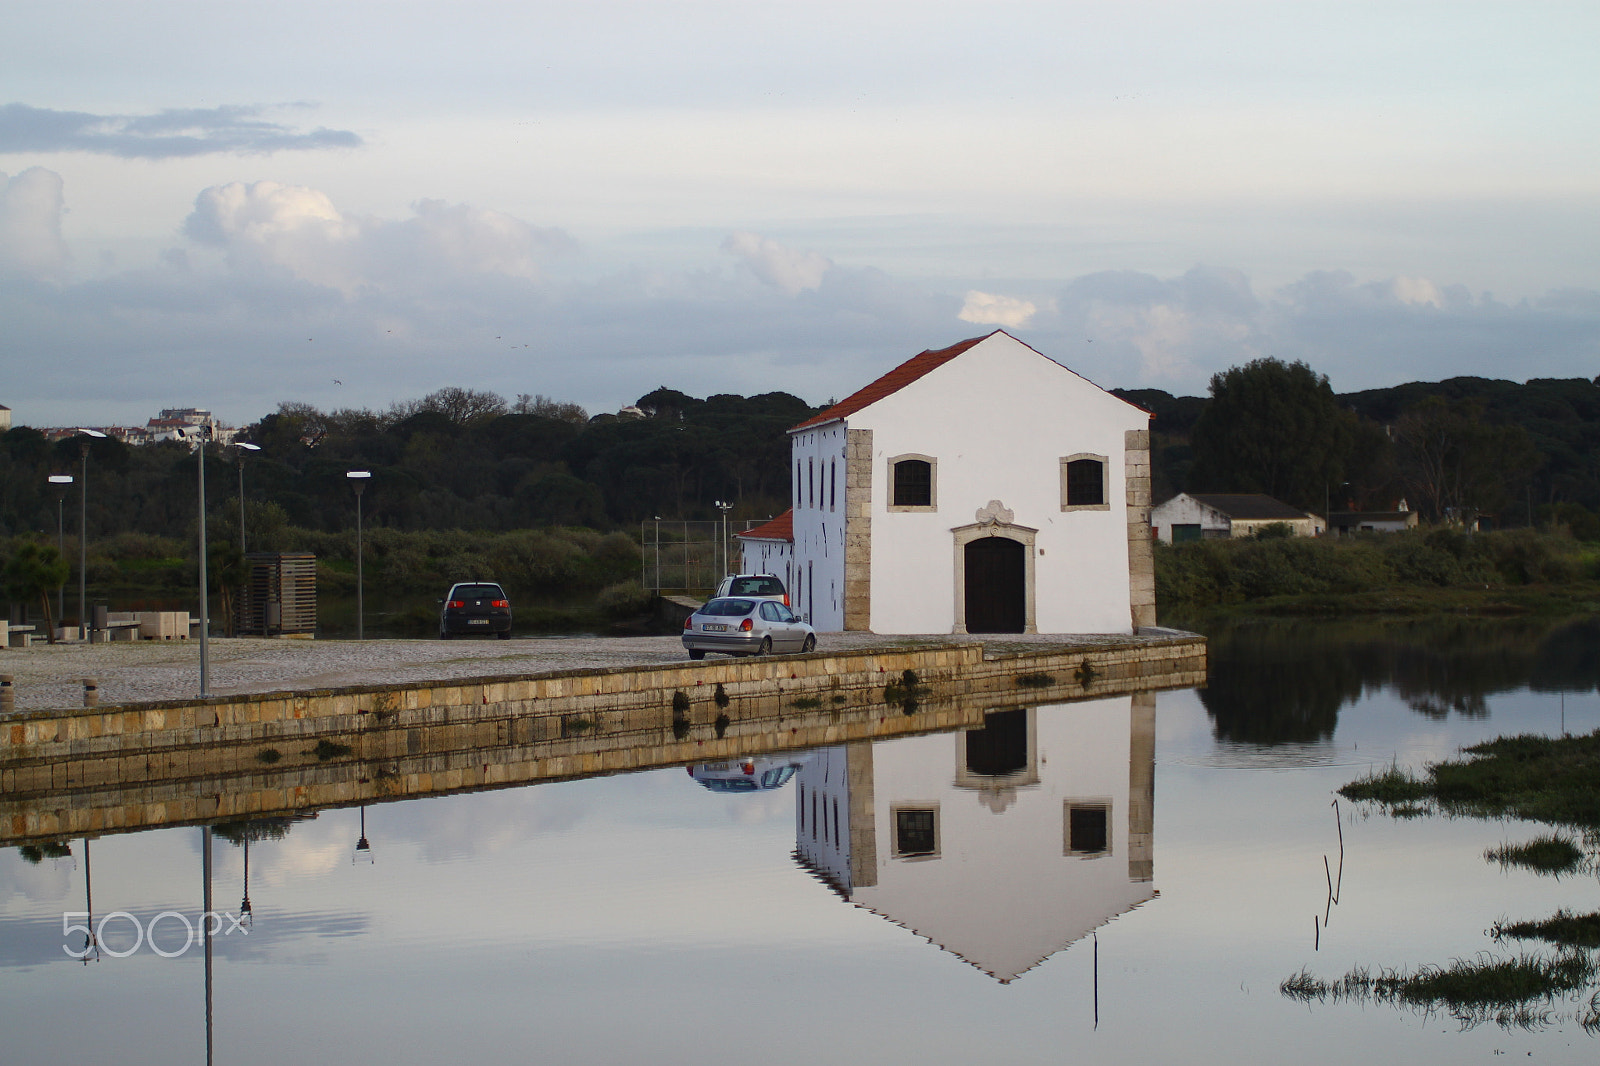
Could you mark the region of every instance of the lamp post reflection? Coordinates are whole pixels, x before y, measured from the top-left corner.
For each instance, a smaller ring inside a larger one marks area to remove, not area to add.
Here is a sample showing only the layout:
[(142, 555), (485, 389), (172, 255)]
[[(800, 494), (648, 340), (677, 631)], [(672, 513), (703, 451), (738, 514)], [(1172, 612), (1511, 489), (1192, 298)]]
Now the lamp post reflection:
[(80, 958), (85, 966), (91, 961), (99, 961), (101, 956), (93, 918), (92, 895), (92, 872), (90, 862), (89, 838), (84, 837), (84, 855), (86, 914), (85, 944)]
[(243, 895), (240, 910), (240, 923), (248, 926), (253, 924), (253, 912), (249, 890), (250, 837), (247, 833), (243, 842)]
[(374, 861), (370, 844), (365, 831), (365, 809), (364, 805), (359, 808), (360, 824), (359, 836), (354, 848), (352, 859), (353, 865), (363, 861), (371, 865)]

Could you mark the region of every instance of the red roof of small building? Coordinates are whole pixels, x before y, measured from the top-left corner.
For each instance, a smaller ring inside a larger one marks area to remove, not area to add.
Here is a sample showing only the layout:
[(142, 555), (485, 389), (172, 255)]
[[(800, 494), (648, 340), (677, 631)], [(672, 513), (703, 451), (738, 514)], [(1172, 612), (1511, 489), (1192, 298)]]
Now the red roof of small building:
[(906, 361), (861, 389), (816, 415), (793, 427), (789, 432), (844, 418), (896, 392), (995, 334), (991, 334), (970, 339), (941, 350), (926, 350)]
[(752, 529), (735, 534), (739, 537), (752, 539), (775, 540), (793, 542), (793, 510), (791, 509), (765, 523)]

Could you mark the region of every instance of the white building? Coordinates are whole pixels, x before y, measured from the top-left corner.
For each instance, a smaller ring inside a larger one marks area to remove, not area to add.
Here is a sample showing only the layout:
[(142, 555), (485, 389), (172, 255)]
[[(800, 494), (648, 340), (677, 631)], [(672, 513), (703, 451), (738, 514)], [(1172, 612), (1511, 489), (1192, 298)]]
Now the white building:
[(803, 865), (846, 900), (907, 928), (1005, 984), (1115, 917), (1153, 897), (1154, 693), (990, 713), (981, 729), (876, 742), (859, 742), (820, 750), (795, 774), (797, 856)]
[(880, 633), (1075, 632), (1127, 633), (1154, 622), (1154, 584), (1149, 542), (1148, 412), (1121, 400), (1005, 333), (1000, 331), (937, 351), (923, 352), (792, 430), (792, 553), (785, 558), (771, 540), (745, 535), (744, 570), (790, 574), (791, 603), (820, 631), (867, 630)]
[(1193, 540), (1248, 537), (1267, 525), (1288, 525), (1295, 536), (1317, 536), (1325, 531), (1326, 525), (1321, 518), (1262, 494), (1196, 494), (1180, 493), (1154, 508), (1149, 516), (1153, 535), (1167, 543), (1182, 543)]

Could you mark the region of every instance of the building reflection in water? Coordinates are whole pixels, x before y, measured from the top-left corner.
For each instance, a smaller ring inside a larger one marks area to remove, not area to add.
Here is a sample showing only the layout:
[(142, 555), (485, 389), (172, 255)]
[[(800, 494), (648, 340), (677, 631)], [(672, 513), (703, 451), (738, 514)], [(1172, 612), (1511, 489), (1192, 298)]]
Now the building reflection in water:
[(858, 742), (819, 750), (797, 773), (797, 861), (848, 901), (897, 923), (1006, 984), (1117, 916), (1153, 897), (1154, 693), (1093, 701), (992, 712), (981, 729), (876, 742)]

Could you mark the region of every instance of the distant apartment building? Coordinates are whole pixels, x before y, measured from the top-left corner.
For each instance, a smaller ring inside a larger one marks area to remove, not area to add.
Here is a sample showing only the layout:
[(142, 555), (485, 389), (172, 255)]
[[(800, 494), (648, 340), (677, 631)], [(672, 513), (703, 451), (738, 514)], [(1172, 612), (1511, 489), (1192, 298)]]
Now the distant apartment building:
[(124, 426), (112, 425), (92, 427), (77, 426), (44, 428), (42, 432), (48, 440), (54, 441), (74, 436), (82, 432), (84, 428), (92, 428), (124, 443), (135, 446), (166, 441), (183, 442), (192, 448), (209, 433), (209, 440), (225, 444), (231, 443), (240, 430), (222, 425), (209, 410), (196, 408), (161, 409), (159, 415), (150, 419), (142, 426)]

